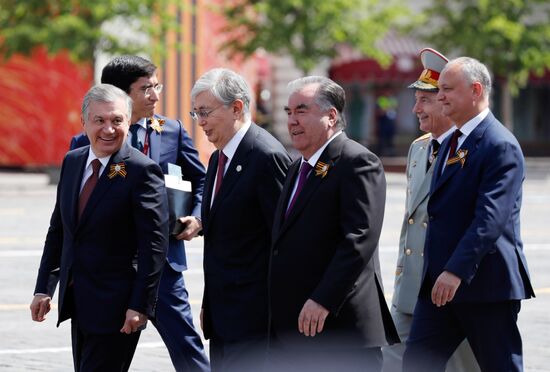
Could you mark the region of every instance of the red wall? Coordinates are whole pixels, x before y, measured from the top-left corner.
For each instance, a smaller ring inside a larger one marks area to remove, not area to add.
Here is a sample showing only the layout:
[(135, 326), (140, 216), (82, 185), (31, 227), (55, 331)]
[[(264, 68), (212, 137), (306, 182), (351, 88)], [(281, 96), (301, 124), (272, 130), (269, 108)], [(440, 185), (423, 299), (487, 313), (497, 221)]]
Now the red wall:
[(78, 65), (71, 62), (65, 52), (54, 56), (48, 56), (44, 49), (38, 49), (30, 57), (14, 56), (6, 62), (0, 62), (0, 135), (0, 166), (16, 167), (20, 166), (33, 167), (60, 165), (64, 155), (68, 149), (70, 138), (81, 130), (80, 115), (80, 107), (82, 98), (92, 84), (92, 67), (84, 65)]

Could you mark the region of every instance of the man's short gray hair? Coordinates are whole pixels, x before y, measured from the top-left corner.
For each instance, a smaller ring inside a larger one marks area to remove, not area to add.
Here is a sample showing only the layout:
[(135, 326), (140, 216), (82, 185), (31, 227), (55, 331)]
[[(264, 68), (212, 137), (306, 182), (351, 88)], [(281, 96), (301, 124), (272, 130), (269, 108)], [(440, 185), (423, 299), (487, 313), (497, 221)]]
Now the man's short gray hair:
[(291, 81), (288, 85), (288, 93), (290, 95), (300, 90), (309, 85), (315, 84), (319, 85), (315, 95), (314, 102), (318, 105), (321, 110), (328, 110), (332, 108), (336, 108), (337, 114), (336, 129), (343, 129), (347, 126), (343, 112), (345, 107), (345, 92), (343, 88), (332, 80), (326, 77), (320, 76), (308, 76)]
[(459, 57), (448, 62), (442, 72), (447, 70), (454, 65), (458, 65), (462, 67), (462, 71), (463, 75), (469, 84), (473, 84), (474, 82), (478, 82), (482, 85), (483, 89), (483, 97), (489, 99), (492, 87), (491, 75), (488, 69), (484, 64), (477, 60), (473, 58), (469, 57)]
[(201, 93), (208, 90), (212, 95), (226, 107), (230, 105), (237, 99), (243, 101), (243, 112), (245, 121), (250, 119), (251, 90), (245, 79), (234, 71), (224, 68), (216, 68), (208, 71), (199, 78), (195, 83), (191, 91), (191, 97), (193, 101)]
[(126, 112), (128, 120), (130, 120), (132, 115), (132, 99), (124, 91), (119, 88), (109, 84), (98, 84), (90, 89), (86, 94), (83, 100), (81, 111), (82, 116), (86, 122), (88, 117), (89, 106), (91, 102), (101, 102), (106, 103), (115, 102), (120, 99), (124, 99), (126, 104), (127, 112)]

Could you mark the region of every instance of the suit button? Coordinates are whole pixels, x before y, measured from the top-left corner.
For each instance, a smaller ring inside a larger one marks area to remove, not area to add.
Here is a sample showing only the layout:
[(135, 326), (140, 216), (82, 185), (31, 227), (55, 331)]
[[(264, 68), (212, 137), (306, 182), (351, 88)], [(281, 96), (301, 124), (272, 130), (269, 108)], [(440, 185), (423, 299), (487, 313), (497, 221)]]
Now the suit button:
[(423, 222), (422, 226), (425, 228), (427, 228), (428, 225), (427, 222)]
[(429, 220), (432, 221), (433, 221), (434, 217), (433, 216), (429, 216)]
[(408, 256), (410, 256), (412, 254), (412, 250), (408, 248), (405, 250), (405, 254)]
[(274, 250), (273, 252), (273, 256), (277, 256), (278, 254), (278, 250)]
[(414, 223), (414, 219), (412, 218), (411, 217), (408, 221), (409, 225), (412, 225)]

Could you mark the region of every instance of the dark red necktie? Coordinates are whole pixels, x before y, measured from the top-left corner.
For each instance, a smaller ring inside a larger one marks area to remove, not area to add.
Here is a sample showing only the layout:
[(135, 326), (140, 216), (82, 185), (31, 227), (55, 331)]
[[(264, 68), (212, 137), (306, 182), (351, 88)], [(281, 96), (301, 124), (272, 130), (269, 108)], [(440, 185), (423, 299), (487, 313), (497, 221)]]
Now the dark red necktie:
[(221, 186), (224, 175), (225, 167), (226, 163), (228, 159), (226, 155), (222, 152), (224, 151), (219, 151), (219, 155), (217, 171), (216, 183), (215, 187), (214, 198), (215, 198)]
[(101, 167), (101, 163), (98, 159), (94, 159), (91, 163), (93, 171), (92, 175), (87, 179), (80, 193), (79, 199), (78, 210), (78, 215), (79, 219), (90, 197), (93, 190), (97, 183), (99, 176), (99, 171)]
[(302, 162), (296, 190), (288, 207), (285, 214), (285, 218), (287, 218), (295, 203), (299, 194), (303, 188), (306, 180), (309, 173), (313, 167), (307, 162)]
[(457, 150), (458, 140), (462, 133), (461, 132), (458, 128), (453, 134), (450, 141), (450, 149), (448, 159), (453, 158)]

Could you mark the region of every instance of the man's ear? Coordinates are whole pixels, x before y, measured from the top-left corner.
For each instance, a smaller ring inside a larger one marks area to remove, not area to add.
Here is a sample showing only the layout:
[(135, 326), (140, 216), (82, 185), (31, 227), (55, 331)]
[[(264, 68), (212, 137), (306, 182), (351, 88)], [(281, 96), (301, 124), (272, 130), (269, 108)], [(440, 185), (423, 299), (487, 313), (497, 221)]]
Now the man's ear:
[(329, 115), (328, 113), (330, 127), (334, 127), (336, 124), (338, 118), (338, 114), (337, 110), (333, 107), (332, 106), (329, 110)]
[(481, 98), (483, 95), (483, 87), (481, 83), (476, 81), (477, 82), (472, 83), (472, 87), (473, 93), (475, 98)]
[(236, 117), (240, 117), (241, 116), (243, 112), (244, 104), (242, 100), (238, 99), (237, 99), (233, 102), (232, 106), (233, 108), (233, 112)]

